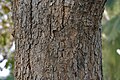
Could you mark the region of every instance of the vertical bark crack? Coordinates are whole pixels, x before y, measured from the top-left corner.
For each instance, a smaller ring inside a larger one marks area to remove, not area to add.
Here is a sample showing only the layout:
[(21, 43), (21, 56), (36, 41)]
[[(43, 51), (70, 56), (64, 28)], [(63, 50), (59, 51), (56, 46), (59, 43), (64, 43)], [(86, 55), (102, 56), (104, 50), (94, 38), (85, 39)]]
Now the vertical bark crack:
[(52, 19), (51, 21), (52, 17), (52, 8), (51, 6), (50, 13), (50, 21), (49, 25), (50, 29), (50, 37), (52, 34), (51, 35), (52, 31), (51, 33), (52, 26), (51, 23), (52, 25)]
[(29, 37), (29, 45), (28, 43), (29, 47), (28, 60), (29, 73), (29, 75), (28, 79), (32, 77), (31, 73), (32, 75), (31, 69), (31, 65), (30, 60), (31, 62), (30, 58), (31, 54), (30, 56), (30, 52), (32, 44), (30, 43), (31, 41), (32, 35), (32, 0), (30, 2), (30, 24), (29, 22), (30, 26), (29, 25), (30, 29), (30, 34), (31, 36)]
[(64, 27), (64, 23), (65, 11), (65, 7), (64, 3), (65, 5), (65, 0), (62, 0), (62, 25), (60, 30), (64, 29), (65, 25)]

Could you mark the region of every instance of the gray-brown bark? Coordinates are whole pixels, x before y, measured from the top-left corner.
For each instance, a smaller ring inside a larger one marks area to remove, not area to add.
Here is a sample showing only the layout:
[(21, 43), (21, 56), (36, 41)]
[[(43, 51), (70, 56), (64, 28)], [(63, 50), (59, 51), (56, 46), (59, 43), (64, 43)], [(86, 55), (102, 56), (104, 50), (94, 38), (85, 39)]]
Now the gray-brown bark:
[(14, 34), (16, 47), (15, 62), (15, 80), (102, 80), (102, 63), (101, 42), (101, 22), (102, 14), (104, 10), (104, 5), (106, 0), (53, 0), (14, 0), (13, 3), (13, 17), (15, 29), (15, 36)]

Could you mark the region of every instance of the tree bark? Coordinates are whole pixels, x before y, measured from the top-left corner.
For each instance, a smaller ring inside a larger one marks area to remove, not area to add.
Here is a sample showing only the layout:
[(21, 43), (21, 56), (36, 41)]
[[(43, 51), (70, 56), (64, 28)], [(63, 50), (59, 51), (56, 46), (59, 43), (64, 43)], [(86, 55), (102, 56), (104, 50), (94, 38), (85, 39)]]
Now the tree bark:
[(104, 5), (106, 1), (107, 0), (14, 0), (13, 3), (13, 19), (14, 23), (15, 35), (14, 34), (16, 48), (15, 59), (15, 80), (102, 80), (102, 63), (101, 42), (101, 22), (102, 14), (104, 10)]

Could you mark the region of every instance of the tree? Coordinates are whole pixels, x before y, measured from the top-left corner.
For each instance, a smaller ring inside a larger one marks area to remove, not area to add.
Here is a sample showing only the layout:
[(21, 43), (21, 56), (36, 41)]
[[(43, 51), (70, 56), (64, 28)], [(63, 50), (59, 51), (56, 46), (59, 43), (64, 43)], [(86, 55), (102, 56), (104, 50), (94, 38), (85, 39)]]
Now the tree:
[(15, 30), (14, 33), (16, 47), (15, 62), (15, 79), (18, 80), (102, 80), (102, 63), (101, 42), (101, 22), (102, 14), (104, 10), (104, 5), (106, 1), (107, 0), (94, 0), (96, 1), (90, 0), (89, 1), (83, 0), (14, 0), (13, 3), (13, 18)]

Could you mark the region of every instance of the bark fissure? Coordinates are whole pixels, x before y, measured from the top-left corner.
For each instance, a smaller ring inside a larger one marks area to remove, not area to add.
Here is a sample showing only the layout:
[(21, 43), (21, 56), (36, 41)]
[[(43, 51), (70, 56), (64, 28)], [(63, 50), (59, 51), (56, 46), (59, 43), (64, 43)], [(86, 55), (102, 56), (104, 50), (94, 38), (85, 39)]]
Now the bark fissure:
[(50, 32), (49, 30), (50, 34), (50, 38), (52, 35), (52, 7), (50, 10), (50, 15), (49, 13), (50, 17), (50, 24), (49, 22), (50, 28)]
[(28, 40), (28, 44), (26, 45), (29, 45), (28, 52), (27, 50), (28, 54), (27, 52), (28, 58), (28, 64), (27, 65), (29, 69), (28, 72), (29, 72), (28, 75), (27, 80), (32, 79), (32, 75), (31, 62), (31, 50), (30, 52), (32, 45), (31, 41), (32, 43), (32, 16), (33, 18), (32, 12), (33, 8), (32, 10), (32, 0), (30, 0), (29, 7), (28, 11), (29, 9), (29, 15), (28, 19), (31, 19), (27, 22), (30, 22), (26, 24), (30, 26), (28, 27), (29, 33), (27, 30), (26, 33), (27, 31), (29, 35)]
[(63, 28), (64, 30), (65, 25), (64, 25), (65, 13), (65, 0), (62, 0), (62, 20), (60, 32)]

